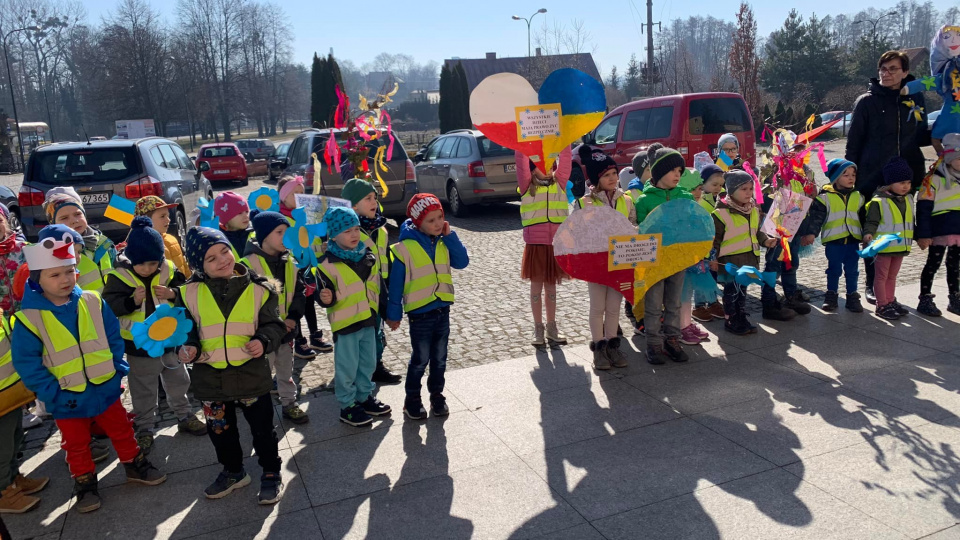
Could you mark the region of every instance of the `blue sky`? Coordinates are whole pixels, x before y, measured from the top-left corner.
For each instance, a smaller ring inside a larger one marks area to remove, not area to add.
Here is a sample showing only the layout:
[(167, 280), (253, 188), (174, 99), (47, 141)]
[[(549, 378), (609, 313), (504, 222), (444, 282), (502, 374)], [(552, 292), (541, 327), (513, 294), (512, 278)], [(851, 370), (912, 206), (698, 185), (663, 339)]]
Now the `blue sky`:
[[(360, 66), (381, 52), (410, 54), (418, 61), (435, 60), (439, 62), (449, 57), (480, 58), (487, 52), (496, 52), (500, 56), (524, 56), (527, 51), (527, 30), (525, 22), (511, 20), (511, 15), (528, 16), (543, 6), (549, 11), (534, 18), (534, 25), (539, 26), (545, 19), (552, 26), (555, 20), (567, 25), (573, 19), (581, 19), (592, 36), (595, 57), (605, 76), (614, 64), (622, 71), (632, 53), (643, 59), (646, 37), (639, 30), (646, 17), (646, 0), (616, 0), (605, 2), (538, 0), (489, 0), (401, 2), (354, 2), (323, 0), (290, 0), (278, 3), (286, 13), (294, 39), (294, 61), (309, 63), (314, 51), (326, 53), (332, 45), (336, 57), (352, 60)], [(734, 21), (740, 0), (654, 0), (654, 19), (665, 22), (694, 14), (707, 15)], [(814, 12), (821, 16), (844, 13), (852, 14), (871, 5), (879, 7), (894, 5), (894, 0), (879, 3), (862, 0), (848, 0), (842, 3), (828, 0), (807, 0), (799, 9), (804, 16)], [(761, 35), (766, 35), (781, 25), (793, 4), (786, 2), (754, 2), (753, 6)], [(113, 10), (116, 0), (81, 0), (92, 22)], [(151, 0), (152, 5), (173, 22), (176, 15), (176, 0)], [(374, 13), (378, 6), (385, 6), (380, 14)], [(383, 27), (390, 28), (390, 32), (376, 31)]]

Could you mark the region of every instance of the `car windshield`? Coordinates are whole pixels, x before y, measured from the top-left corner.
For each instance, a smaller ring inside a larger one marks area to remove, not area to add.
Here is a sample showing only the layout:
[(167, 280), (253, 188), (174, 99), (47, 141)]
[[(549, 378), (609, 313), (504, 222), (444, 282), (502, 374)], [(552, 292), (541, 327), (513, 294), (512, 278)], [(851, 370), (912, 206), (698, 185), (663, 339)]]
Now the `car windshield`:
[(30, 180), (50, 184), (58, 184), (71, 185), (119, 180), (140, 173), (142, 169), (134, 147), (126, 148), (108, 148), (37, 152), (31, 156), (31, 167)]
[(749, 130), (750, 120), (742, 98), (707, 98), (690, 101), (689, 124), (689, 130), (691, 134), (721, 134), (730, 132), (735, 133)]
[(477, 141), (480, 151), (481, 157), (493, 157), (512, 156), (515, 154), (514, 150), (502, 147), (502, 146), (492, 141), (485, 137), (479, 137)]
[(212, 148), (207, 148), (203, 150), (202, 157), (206, 158), (219, 157), (232, 157), (237, 155), (235, 149), (232, 147), (216, 147)]

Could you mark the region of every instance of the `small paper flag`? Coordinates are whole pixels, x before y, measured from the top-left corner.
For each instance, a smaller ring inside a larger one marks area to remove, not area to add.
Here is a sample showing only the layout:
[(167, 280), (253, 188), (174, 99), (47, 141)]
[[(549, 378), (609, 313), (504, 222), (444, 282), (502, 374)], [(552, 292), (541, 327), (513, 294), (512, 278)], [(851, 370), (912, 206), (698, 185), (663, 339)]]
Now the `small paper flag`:
[(724, 172), (728, 171), (733, 164), (732, 160), (724, 151), (720, 151), (717, 158), (716, 165), (720, 167)]
[(132, 223), (134, 216), (136, 206), (136, 202), (115, 195), (112, 196), (109, 204), (104, 213), (104, 217), (118, 222), (128, 226)]

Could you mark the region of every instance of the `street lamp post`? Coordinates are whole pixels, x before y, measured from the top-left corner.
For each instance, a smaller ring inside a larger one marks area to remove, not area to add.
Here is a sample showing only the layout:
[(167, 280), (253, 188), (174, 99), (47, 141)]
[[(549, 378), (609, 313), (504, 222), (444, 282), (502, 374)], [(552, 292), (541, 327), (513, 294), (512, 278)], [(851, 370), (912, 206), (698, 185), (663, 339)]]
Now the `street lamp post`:
[(8, 78), (8, 84), (10, 91), (10, 95), (19, 148), (20, 164), (22, 169), (25, 164), (23, 148), (23, 143), (20, 129), (17, 109), (15, 101), (15, 95), (13, 87), (12, 76), (8, 54), (7, 45), (7, 39), (14, 33), (22, 31), (40, 31), (40, 26), (32, 26), (12, 30), (6, 33), (3, 37), (2, 42), (4, 57)]
[(855, 21), (852, 24), (872, 23), (872, 49), (875, 55), (878, 53), (877, 48), (877, 26), (881, 20), (889, 16), (897, 15), (898, 11), (893, 11), (886, 13), (875, 19), (863, 19)]
[(547, 12), (547, 8), (541, 8), (536, 12), (529, 17), (530, 18), (521, 17), (514, 15), (512, 17), (513, 20), (523, 20), (526, 22), (528, 29), (528, 57), (532, 56), (531, 51), (531, 23), (533, 18), (538, 14)]

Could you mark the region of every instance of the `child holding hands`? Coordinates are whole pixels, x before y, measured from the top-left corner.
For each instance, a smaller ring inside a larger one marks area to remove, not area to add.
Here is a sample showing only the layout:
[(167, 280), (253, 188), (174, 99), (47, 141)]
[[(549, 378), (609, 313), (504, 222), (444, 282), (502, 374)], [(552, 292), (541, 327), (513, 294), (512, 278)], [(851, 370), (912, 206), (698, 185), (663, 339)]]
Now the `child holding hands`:
[(942, 314), (933, 302), (932, 283), (946, 254), (948, 297), (948, 311), (960, 315), (960, 133), (947, 133), (942, 140), (943, 151), (941, 163), (925, 180), (918, 194), (917, 209), (917, 245), (922, 249), (929, 249), (927, 260), (921, 275), (920, 302), (917, 309), (919, 313), (936, 317)]

